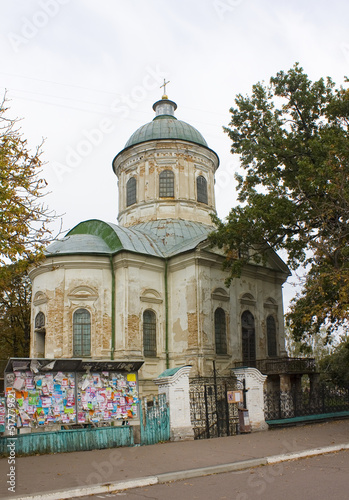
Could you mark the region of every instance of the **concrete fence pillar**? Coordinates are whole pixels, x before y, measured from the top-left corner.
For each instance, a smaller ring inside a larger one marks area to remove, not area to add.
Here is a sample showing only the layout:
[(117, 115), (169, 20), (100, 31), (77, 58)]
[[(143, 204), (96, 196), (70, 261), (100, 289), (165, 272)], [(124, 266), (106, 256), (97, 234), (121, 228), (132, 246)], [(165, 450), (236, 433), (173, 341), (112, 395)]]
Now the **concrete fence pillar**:
[(264, 408), (264, 384), (268, 376), (262, 374), (260, 371), (255, 368), (245, 367), (241, 368), (237, 368), (232, 370), (240, 384), (242, 386), (244, 380), (245, 380), (246, 396), (246, 405), (249, 412), (249, 418), (252, 429), (252, 431), (264, 430), (269, 427), (265, 421)]
[(171, 441), (188, 440), (194, 439), (194, 432), (191, 424), (190, 413), (189, 380), (189, 373), (191, 369), (191, 366), (184, 366), (182, 367), (165, 370), (154, 382), (158, 387), (158, 394), (166, 394), (166, 395), (170, 411), (170, 421)]

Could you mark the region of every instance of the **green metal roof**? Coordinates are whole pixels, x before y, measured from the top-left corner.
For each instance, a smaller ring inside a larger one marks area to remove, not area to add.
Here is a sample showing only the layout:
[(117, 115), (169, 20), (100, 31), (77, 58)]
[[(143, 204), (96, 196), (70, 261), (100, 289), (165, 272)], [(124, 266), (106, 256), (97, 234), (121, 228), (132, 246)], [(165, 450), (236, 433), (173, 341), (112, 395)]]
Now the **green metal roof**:
[(163, 378), (172, 376), (179, 371), (182, 367), (183, 366), (179, 367), (178, 367), (167, 369), (158, 376), (158, 378)]
[(56, 241), (47, 247), (45, 254), (48, 256), (82, 254), (89, 254), (112, 255), (124, 250), (136, 253), (165, 258), (176, 255), (195, 248), (198, 244), (206, 239), (208, 234), (212, 231), (214, 227), (191, 221), (171, 219), (146, 222), (127, 228), (97, 220), (90, 220), (82, 222), (68, 232), (65, 238)]
[(166, 115), (162, 115), (157, 117), (151, 122), (144, 125), (134, 132), (126, 143), (125, 148), (141, 143), (153, 140), (162, 139), (176, 139), (183, 140), (202, 145), (208, 147), (207, 143), (199, 131), (189, 124), (174, 117)]

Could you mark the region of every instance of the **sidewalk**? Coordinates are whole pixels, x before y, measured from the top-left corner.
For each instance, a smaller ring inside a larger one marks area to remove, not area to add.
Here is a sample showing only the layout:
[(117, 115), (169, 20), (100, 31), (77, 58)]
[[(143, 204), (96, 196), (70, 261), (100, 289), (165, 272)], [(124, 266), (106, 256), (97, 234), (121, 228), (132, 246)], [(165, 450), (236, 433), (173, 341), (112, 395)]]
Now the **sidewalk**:
[[(349, 444), (349, 420), (341, 420), (289, 428), (279, 429), (216, 439), (157, 444), (148, 446), (89, 451), (16, 458), (16, 483), (15, 492), (8, 491), (6, 483), (10, 469), (7, 458), (0, 458), (0, 498), (20, 498), (35, 494), (43, 494), (42, 499), (49, 498), (49, 492), (79, 489), (77, 494), (86, 495), (86, 491), (81, 489), (95, 485), (127, 481), (142, 478), (148, 478), (146, 484), (152, 484), (150, 478), (161, 476), (162, 481), (187, 477), (186, 471), (229, 464), (250, 460), (244, 467), (260, 464), (251, 460), (339, 445)], [(209, 469), (202, 471), (197, 471), (197, 475), (204, 475), (210, 473)], [(216, 472), (223, 472), (226, 467), (219, 467)], [(325, 450), (315, 450), (316, 455)], [(216, 471), (211, 469), (211, 473)]]

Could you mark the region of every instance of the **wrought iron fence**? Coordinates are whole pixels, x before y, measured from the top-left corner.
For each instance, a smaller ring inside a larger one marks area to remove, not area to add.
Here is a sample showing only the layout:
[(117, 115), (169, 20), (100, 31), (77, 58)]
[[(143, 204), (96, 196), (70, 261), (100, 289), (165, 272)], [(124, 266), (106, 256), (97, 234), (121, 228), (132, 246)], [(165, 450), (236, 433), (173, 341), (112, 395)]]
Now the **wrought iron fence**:
[(191, 380), (190, 385), (190, 404), (191, 422), (193, 427), (195, 439), (205, 439), (215, 437), (234, 435), (238, 433), (238, 412), (237, 405), (228, 402), (228, 391), (236, 389), (236, 383), (234, 378), (228, 377), (200, 377)]
[(290, 418), (301, 416), (349, 411), (349, 389), (344, 389), (322, 385), (315, 389), (307, 389), (299, 390), (293, 389), (289, 391), (267, 391), (264, 393), (265, 413), (266, 420), (272, 420)]

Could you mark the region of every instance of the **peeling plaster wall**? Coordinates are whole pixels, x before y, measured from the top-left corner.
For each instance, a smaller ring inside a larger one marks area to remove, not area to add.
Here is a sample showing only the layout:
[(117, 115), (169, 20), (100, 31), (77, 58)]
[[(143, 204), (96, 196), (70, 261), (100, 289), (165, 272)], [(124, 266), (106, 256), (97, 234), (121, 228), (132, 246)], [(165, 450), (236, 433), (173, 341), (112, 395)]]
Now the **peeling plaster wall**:
[(116, 293), (116, 343), (115, 358), (120, 359), (143, 359), (143, 314), (145, 310), (150, 309), (155, 313), (157, 321), (157, 356), (153, 358), (146, 358), (145, 363), (139, 373), (139, 381), (149, 380), (151, 381), (166, 369), (165, 336), (165, 303), (164, 280), (164, 262), (160, 259), (122, 252), (114, 258)]
[[(137, 145), (125, 151), (118, 157), (115, 170), (119, 181), (119, 214), (118, 218), (120, 225), (129, 226), (145, 221), (170, 218), (192, 220), (211, 225), (210, 213), (215, 212), (214, 181), (214, 173), (218, 165), (216, 154), (204, 147), (179, 140), (161, 141), (150, 141), (146, 143)], [(161, 171), (169, 169), (173, 171), (175, 177), (174, 184), (174, 198), (159, 198), (159, 175)], [(208, 197), (208, 204), (197, 203), (196, 186), (196, 179), (200, 174), (207, 179)], [(137, 181), (137, 202), (129, 207), (126, 206), (126, 184), (131, 177), (135, 177)]]
[[(36, 337), (34, 324), (36, 314), (41, 310), (45, 315), (45, 358), (73, 357), (73, 312), (80, 308), (85, 308), (91, 313), (91, 357), (98, 358), (109, 358), (111, 346), (111, 272), (109, 262), (106, 258), (88, 257), (69, 256), (47, 262), (38, 269), (34, 269), (30, 274), (33, 286), (32, 323), (31, 340), (31, 356), (37, 356)], [(38, 294), (44, 294), (47, 300), (43, 303), (37, 303), (34, 297)]]
[[(279, 345), (278, 350), (278, 355), (285, 355), (285, 349), (282, 292), (282, 278), (270, 269), (262, 279), (256, 271), (255, 276), (251, 276), (252, 270), (247, 270), (240, 279), (234, 279), (229, 289), (225, 285), (226, 273), (222, 270), (220, 257), (216, 255), (197, 252), (195, 272), (192, 268), (181, 270), (185, 280), (176, 284), (174, 290), (178, 289), (177, 295), (181, 296), (179, 289), (187, 288), (192, 301), (197, 295), (197, 314), (191, 314), (192, 303), (188, 302), (188, 315), (191, 319), (191, 323), (187, 322), (186, 325), (189, 333), (190, 325), (197, 324), (197, 342), (199, 361), (194, 363), (202, 374), (212, 374), (212, 361), (215, 360), (217, 369), (220, 373), (228, 373), (235, 362), (242, 361), (242, 336), (241, 315), (247, 309), (254, 315), (255, 321), (256, 345), (256, 359), (263, 359), (267, 357), (266, 319), (269, 314), (273, 315), (276, 320), (277, 336)], [(227, 334), (227, 355), (216, 355), (215, 350), (214, 311), (219, 307), (225, 310)], [(177, 318), (174, 322), (174, 333), (177, 337), (183, 329), (180, 322)], [(189, 276), (196, 276), (197, 282), (196, 292), (191, 286)], [(200, 366), (200, 357), (204, 358)], [(181, 307), (182, 311), (184, 307), (184, 300)], [(246, 299), (246, 295), (252, 299)]]
[[(234, 280), (229, 290), (224, 284), (226, 276), (221, 267), (221, 257), (211, 252), (197, 250), (171, 258), (168, 267), (168, 323), (170, 367), (193, 364), (192, 374), (211, 375), (213, 359), (219, 373), (228, 373), (234, 362), (242, 360), (241, 315), (245, 310), (251, 311), (255, 319), (257, 360), (267, 357), (266, 318), (272, 313), (276, 320), (279, 344), (279, 355), (284, 354), (284, 338), (281, 279), (270, 269), (263, 278), (250, 270), (239, 279)], [(55, 259), (32, 272), (33, 288), (31, 356), (37, 356), (37, 346), (34, 328), (35, 315), (41, 310), (46, 316), (46, 334), (45, 357), (73, 357), (72, 319), (74, 310), (83, 307), (91, 311), (91, 355), (95, 358), (111, 358), (111, 270), (109, 260), (103, 257), (68, 257)], [(147, 309), (154, 311), (157, 319), (157, 357), (146, 359), (139, 375), (141, 381), (151, 381), (166, 369), (166, 327), (164, 263), (162, 259), (123, 252), (114, 256), (115, 284), (115, 359), (143, 359), (143, 312)], [(214, 313), (218, 306), (225, 310), (227, 330), (227, 355), (215, 354)]]

